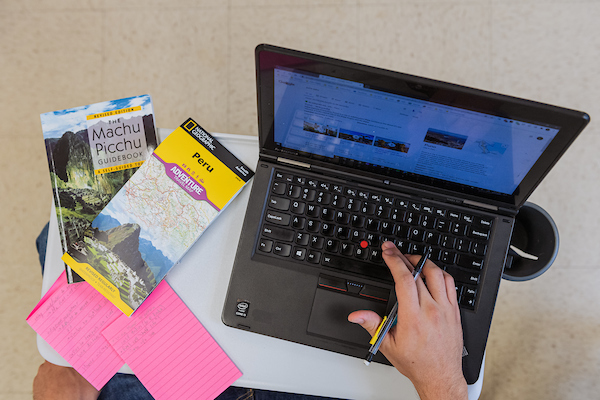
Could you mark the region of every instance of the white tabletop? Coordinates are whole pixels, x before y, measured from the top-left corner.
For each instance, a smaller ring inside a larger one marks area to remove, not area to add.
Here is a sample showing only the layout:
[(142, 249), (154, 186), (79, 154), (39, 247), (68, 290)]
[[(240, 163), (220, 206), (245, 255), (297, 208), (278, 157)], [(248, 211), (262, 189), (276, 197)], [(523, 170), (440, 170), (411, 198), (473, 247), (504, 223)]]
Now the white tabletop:
[[(235, 386), (342, 398), (365, 399), (419, 399), (410, 381), (391, 367), (373, 363), (368, 367), (359, 359), (335, 353), (228, 327), (221, 322), (221, 315), (250, 189), (249, 184), (232, 203), (228, 206), (184, 257), (180, 263), (173, 268), (166, 278), (172, 287), (243, 373), (243, 377), (235, 382)], [(42, 293), (46, 292), (62, 272), (64, 265), (60, 259), (62, 255), (55, 213), (52, 209)], [(241, 160), (253, 169), (258, 160), (258, 142), (256, 137), (224, 134), (212, 134)], [(59, 365), (69, 364), (38, 335), (38, 348), (44, 359)], [(478, 399), (481, 392), (484, 369), (482, 365), (479, 380), (469, 387), (469, 399)], [(163, 138), (172, 131), (160, 129), (159, 133)], [(120, 372), (131, 373), (130, 367), (124, 366)]]

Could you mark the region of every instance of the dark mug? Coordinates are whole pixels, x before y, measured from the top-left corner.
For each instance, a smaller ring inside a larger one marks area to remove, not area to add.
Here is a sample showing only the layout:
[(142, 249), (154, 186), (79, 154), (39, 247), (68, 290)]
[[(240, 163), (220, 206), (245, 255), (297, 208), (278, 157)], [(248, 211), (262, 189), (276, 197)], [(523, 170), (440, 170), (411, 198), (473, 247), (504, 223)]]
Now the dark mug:
[(511, 246), (503, 274), (503, 278), (512, 281), (525, 281), (538, 277), (551, 267), (558, 253), (559, 243), (559, 236), (556, 224), (547, 212), (539, 206), (530, 202), (526, 202), (519, 211), (516, 217), (511, 242)]

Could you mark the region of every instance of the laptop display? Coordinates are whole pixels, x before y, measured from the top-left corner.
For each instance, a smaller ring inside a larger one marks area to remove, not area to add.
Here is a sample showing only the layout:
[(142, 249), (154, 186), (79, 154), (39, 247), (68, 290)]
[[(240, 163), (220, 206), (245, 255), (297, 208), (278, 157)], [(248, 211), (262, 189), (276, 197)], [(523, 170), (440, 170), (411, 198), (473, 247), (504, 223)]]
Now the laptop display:
[[(479, 377), (497, 295), (516, 217), (521, 206), (590, 120), (585, 113), (531, 101), (269, 45), (259, 45), (256, 50), (256, 63), (260, 154), (223, 311), (223, 323), (233, 327), (360, 358), (365, 357), (370, 337), (362, 328), (346, 321), (350, 312), (366, 308), (384, 316), (395, 303), (394, 282), (381, 256), (381, 243), (391, 240), (404, 254), (423, 254), (429, 249), (432, 261), (454, 277), (460, 308), (464, 339), (463, 372), (468, 383), (474, 383)], [(390, 363), (378, 353), (374, 362)]]
[(296, 151), (310, 157), (319, 156), (331, 158), (333, 163), (351, 166), (358, 169), (367, 169), (376, 174), (398, 177), (413, 176), (415, 180), (429, 178), (468, 186), (500, 194), (512, 194), (561, 128), (510, 119), (398, 95), (367, 87), (360, 83), (322, 75), (317, 76), (276, 66), (274, 79), (275, 123), (274, 141), (280, 150)]

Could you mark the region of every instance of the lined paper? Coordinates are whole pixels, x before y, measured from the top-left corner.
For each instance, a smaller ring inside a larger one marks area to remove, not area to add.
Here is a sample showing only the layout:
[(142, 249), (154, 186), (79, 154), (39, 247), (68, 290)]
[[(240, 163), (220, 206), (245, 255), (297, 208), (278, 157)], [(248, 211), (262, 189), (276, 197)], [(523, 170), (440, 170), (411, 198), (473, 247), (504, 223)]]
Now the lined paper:
[(66, 361), (98, 390), (103, 387), (124, 364), (123, 360), (102, 335), (104, 329), (123, 315), (115, 306), (86, 282), (75, 283), (68, 285), (65, 272), (63, 272), (26, 319), (29, 325), (61, 355)]
[(128, 365), (156, 400), (178, 399), (214, 399), (243, 374), (239, 370), (177, 295), (164, 279), (131, 317), (122, 316), (102, 332), (116, 351)]

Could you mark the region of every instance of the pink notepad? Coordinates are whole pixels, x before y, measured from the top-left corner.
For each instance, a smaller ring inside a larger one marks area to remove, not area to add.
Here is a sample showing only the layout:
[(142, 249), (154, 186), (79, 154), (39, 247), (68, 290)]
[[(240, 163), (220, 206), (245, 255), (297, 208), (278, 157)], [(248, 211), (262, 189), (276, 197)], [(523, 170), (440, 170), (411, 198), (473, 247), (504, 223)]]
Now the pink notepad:
[(164, 279), (130, 318), (123, 315), (102, 332), (116, 351), (129, 366), (154, 398), (158, 400), (177, 399), (214, 399), (243, 374), (239, 370)]
[(99, 391), (125, 363), (100, 332), (124, 314), (86, 282), (82, 282), (69, 285), (64, 271), (27, 318), (29, 325), (45, 340), (76, 370)]

